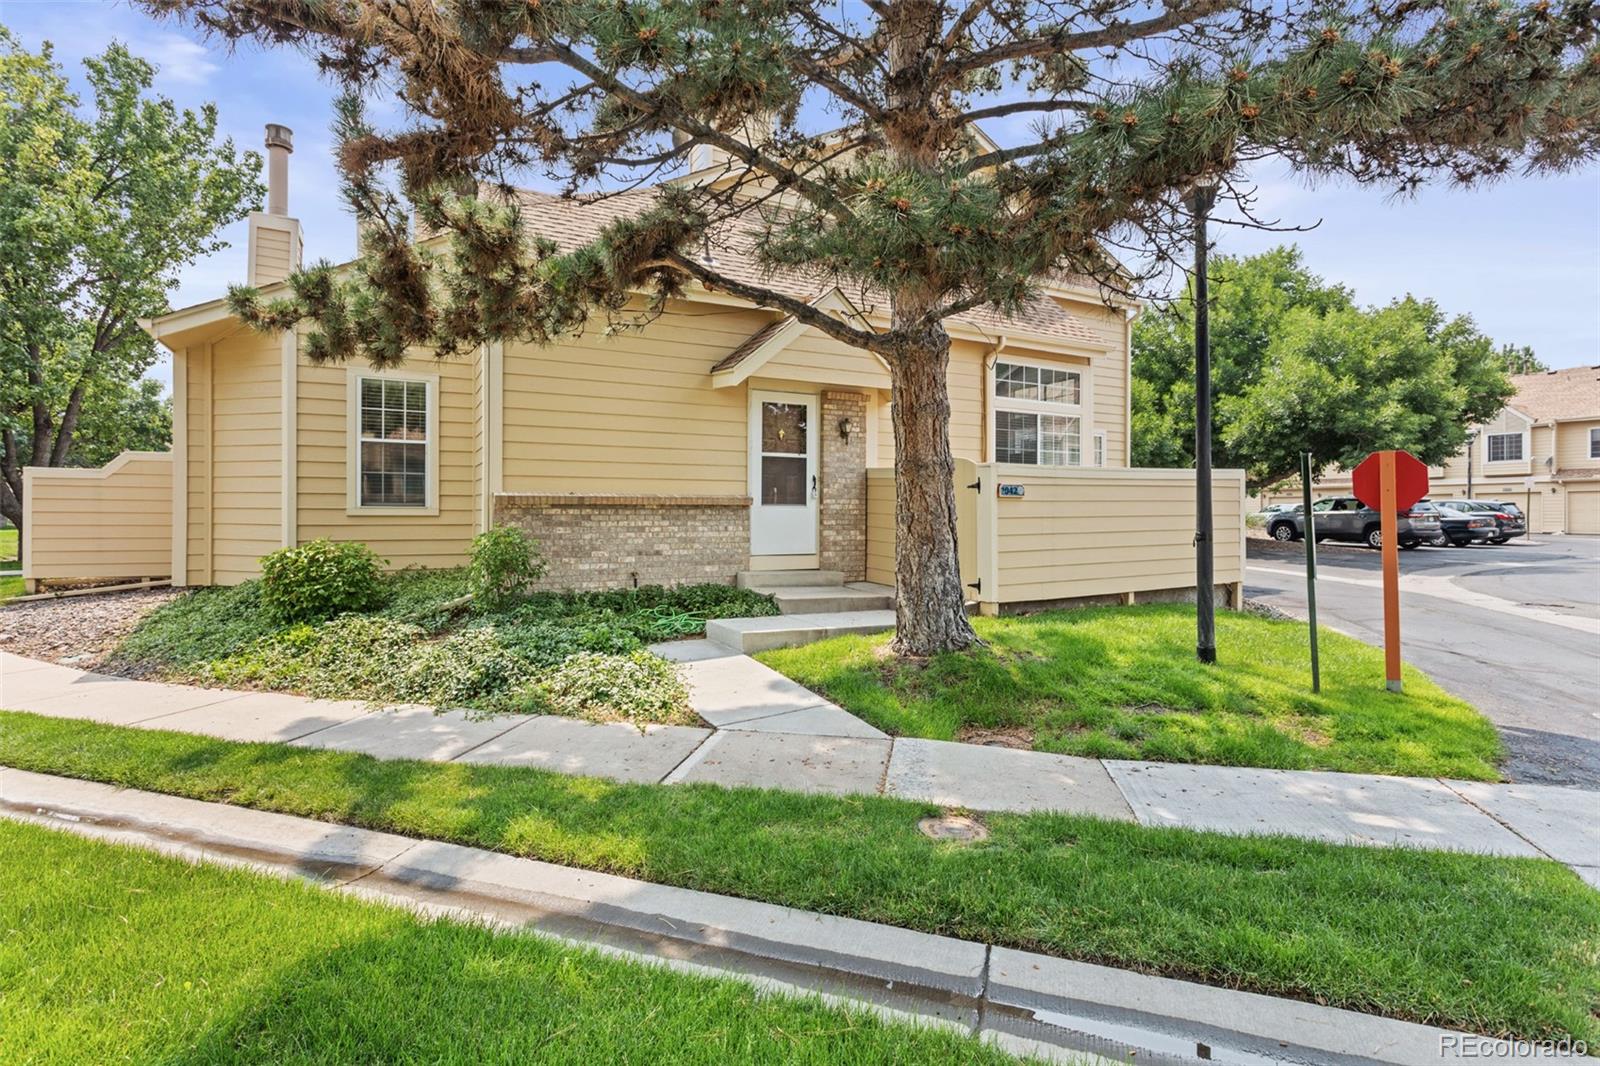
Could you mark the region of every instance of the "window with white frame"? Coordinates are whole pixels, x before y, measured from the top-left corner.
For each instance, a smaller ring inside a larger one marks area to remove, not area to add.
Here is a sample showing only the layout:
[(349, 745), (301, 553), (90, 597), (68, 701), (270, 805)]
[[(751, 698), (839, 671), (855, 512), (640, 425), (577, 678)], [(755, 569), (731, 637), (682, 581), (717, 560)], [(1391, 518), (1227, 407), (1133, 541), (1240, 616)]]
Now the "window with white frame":
[(1493, 433), (1486, 436), (1486, 456), (1488, 462), (1497, 462), (1518, 461), (1523, 459), (1523, 435), (1519, 433)]
[(1016, 362), (997, 362), (994, 367), (994, 458), (996, 462), (1055, 466), (1082, 465), (1082, 377), (1078, 371)]
[(357, 503), (359, 507), (428, 507), (429, 459), (429, 385), (423, 380), (363, 376), (358, 378)]
[(1093, 435), (1093, 465), (1097, 467), (1104, 467), (1106, 463), (1106, 435), (1104, 431), (1095, 431)]
[(1588, 454), (1591, 459), (1600, 458), (1600, 428), (1593, 428), (1589, 430), (1589, 449)]

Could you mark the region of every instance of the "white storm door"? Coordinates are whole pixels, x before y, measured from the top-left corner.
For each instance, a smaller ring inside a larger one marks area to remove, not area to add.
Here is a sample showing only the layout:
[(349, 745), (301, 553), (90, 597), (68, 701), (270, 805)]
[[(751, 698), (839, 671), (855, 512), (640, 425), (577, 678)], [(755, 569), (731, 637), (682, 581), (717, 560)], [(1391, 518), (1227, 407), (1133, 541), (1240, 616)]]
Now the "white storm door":
[(817, 552), (818, 401), (814, 395), (750, 391), (749, 459), (751, 507), (751, 555), (805, 555)]

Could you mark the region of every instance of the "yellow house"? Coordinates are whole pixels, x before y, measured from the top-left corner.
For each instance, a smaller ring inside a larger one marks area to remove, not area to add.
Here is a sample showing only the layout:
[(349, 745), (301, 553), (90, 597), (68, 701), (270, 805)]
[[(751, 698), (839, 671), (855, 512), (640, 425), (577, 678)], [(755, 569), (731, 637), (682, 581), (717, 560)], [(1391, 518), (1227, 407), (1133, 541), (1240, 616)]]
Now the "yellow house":
[[(1600, 365), (1512, 376), (1516, 393), (1495, 419), (1473, 428), (1468, 446), (1441, 466), (1430, 469), (1431, 498), (1476, 498), (1515, 502), (1527, 514), (1530, 533), (1600, 534)], [(1318, 495), (1349, 493), (1349, 473), (1339, 471), (1317, 482)], [(1273, 501), (1299, 500), (1297, 489), (1292, 493), (1274, 491), (1264, 498)]]
[[(474, 534), (494, 524), (515, 523), (540, 540), (548, 587), (577, 589), (697, 581), (729, 582), (745, 571), (820, 571), (853, 582), (869, 576), (869, 528), (877, 530), (870, 577), (892, 580), (892, 490), (868, 493), (869, 472), (886, 473), (894, 459), (890, 374), (879, 358), (775, 313), (694, 286), (642, 330), (592, 329), (549, 346), (497, 342), (458, 360), (419, 351), (398, 369), (312, 364), (296, 331), (270, 337), (244, 326), (220, 299), (175, 311), (146, 325), (173, 354), (172, 582), (179, 585), (233, 584), (255, 576), (263, 553), (319, 537), (365, 541), (394, 567), (459, 565)], [(1009, 579), (1012, 602), (1134, 595), (1193, 587), (1193, 477), (1129, 469), (1129, 338), (1135, 304), (1105, 301), (1099, 289), (1065, 280), (1048, 285), (1013, 319), (982, 309), (949, 320), (952, 450), (993, 485), (964, 507), (989, 558), (971, 563), (971, 585), (993, 604)], [(299, 263), (300, 225), (286, 210), (288, 130), (269, 128), (269, 210), (249, 220), (249, 280), (268, 296)], [(520, 206), (528, 226), (568, 248), (582, 245), (610, 218), (637, 211), (651, 189), (586, 204), (527, 191)], [(1237, 585), (1242, 555), (1243, 474), (1219, 472), (1219, 585)], [(834, 313), (879, 322), (882, 310), (836, 289), (760, 277)], [(1029, 476), (1078, 477), (1070, 491), (1052, 482), (1001, 511), (1020, 517), (1002, 529), (993, 512), (1003, 478), (1016, 496)], [(756, 279), (756, 263), (735, 249), (715, 248), (720, 271)], [(1038, 513), (1054, 492), (1063, 502)]]

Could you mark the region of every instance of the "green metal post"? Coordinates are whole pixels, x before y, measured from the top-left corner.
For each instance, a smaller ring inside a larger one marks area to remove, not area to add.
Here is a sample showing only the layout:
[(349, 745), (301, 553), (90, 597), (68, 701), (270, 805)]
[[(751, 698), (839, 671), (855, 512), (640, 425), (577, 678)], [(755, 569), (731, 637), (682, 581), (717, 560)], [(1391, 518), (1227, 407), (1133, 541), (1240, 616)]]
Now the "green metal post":
[(1303, 452), (1301, 460), (1301, 471), (1303, 510), (1303, 524), (1308, 606), (1309, 610), (1312, 692), (1320, 693), (1320, 675), (1318, 645), (1316, 592), (1316, 547), (1315, 524), (1311, 493), (1312, 471), (1312, 457), (1310, 452)]

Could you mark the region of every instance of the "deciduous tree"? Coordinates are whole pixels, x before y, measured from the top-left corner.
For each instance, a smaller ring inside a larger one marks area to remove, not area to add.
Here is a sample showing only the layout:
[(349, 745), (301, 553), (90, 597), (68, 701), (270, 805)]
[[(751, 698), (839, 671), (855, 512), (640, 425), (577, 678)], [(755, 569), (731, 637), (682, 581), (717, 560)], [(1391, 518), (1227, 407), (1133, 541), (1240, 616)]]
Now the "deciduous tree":
[[(947, 317), (981, 305), (1014, 311), (1043, 278), (1071, 273), (1125, 288), (1137, 283), (1108, 258), (1121, 243), (1168, 251), (1185, 241), (1184, 194), (1199, 178), (1236, 179), (1251, 159), (1277, 155), (1311, 176), (1344, 175), (1405, 190), (1434, 175), (1465, 182), (1574, 166), (1600, 149), (1600, 69), (1593, 2), (1439, 0), (1314, 3), (1287, 0), (877, 0), (328, 0), (138, 0), (146, 9), (177, 14), (231, 38), (253, 38), (305, 47), (357, 98), (382, 87), (406, 112), (389, 129), (371, 129), (347, 101), (341, 163), (367, 227), (366, 255), (348, 278), (313, 269), (295, 281), (297, 297), (270, 307), (241, 292), (235, 307), (265, 329), (315, 319), (314, 355), (393, 363), (413, 344), (455, 354), (493, 338), (552, 339), (600, 311), (625, 319), (641, 293), (648, 313), (693, 284), (780, 311), (887, 360), (894, 386), (899, 651), (921, 654), (965, 647), (976, 639), (962, 610), (946, 389)], [(565, 254), (523, 227), (502, 200), (469, 192), (542, 169), (580, 193), (652, 180), (703, 145), (725, 154), (724, 181), (663, 184), (647, 207), (608, 226), (593, 246)], [(876, 317), (867, 324), (826, 314), (786, 286), (733, 275), (704, 251), (741, 241), (775, 277), (798, 275), (864, 295)], [(429, 224), (448, 234), (448, 257), (412, 249), (402, 223), (407, 211), (377, 181), (388, 163)], [(996, 149), (973, 136), (980, 121), (1031, 119), (1030, 132)]]
[[(1408, 298), (1382, 308), (1360, 309), (1349, 289), (1328, 283), (1307, 269), (1297, 248), (1283, 246), (1255, 256), (1213, 258), (1211, 328), (1216, 427), (1213, 452), (1217, 465), (1243, 468), (1253, 489), (1279, 481), (1298, 470), (1300, 451), (1311, 450), (1319, 462), (1351, 466), (1377, 448), (1403, 448), (1433, 464), (1459, 451), (1471, 424), (1496, 415), (1512, 390), (1504, 369), (1507, 345), (1498, 351), (1465, 315), (1449, 320), (1433, 301)], [(1134, 463), (1153, 466), (1188, 466), (1194, 462), (1193, 295), (1189, 289), (1178, 299), (1141, 316), (1134, 326)]]
[(263, 196), (256, 153), (236, 154), (230, 141), (217, 139), (215, 109), (179, 110), (170, 100), (152, 94), (154, 68), (118, 44), (84, 63), (92, 101), (87, 115), (48, 46), (31, 54), (0, 26), (0, 260), (0, 514), (22, 527), (23, 467), (103, 462), (114, 445), (146, 447), (161, 444), (171, 425), (156, 384), (139, 382), (158, 354), (137, 319), (164, 313), (180, 267), (222, 246), (217, 230), (245, 214)]

